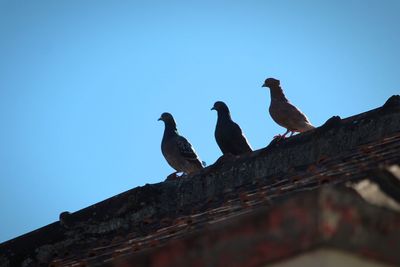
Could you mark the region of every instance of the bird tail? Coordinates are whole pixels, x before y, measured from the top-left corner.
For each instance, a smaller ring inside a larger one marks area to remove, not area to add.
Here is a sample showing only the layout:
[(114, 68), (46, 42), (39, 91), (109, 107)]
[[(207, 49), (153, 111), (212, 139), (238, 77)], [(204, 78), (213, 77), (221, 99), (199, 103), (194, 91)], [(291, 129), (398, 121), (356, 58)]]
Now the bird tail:
[(316, 128), (310, 123), (305, 123), (304, 127), (304, 131), (306, 131), (311, 130)]
[(299, 127), (298, 131), (301, 132), (305, 132), (311, 130), (315, 128), (312, 124), (308, 122), (304, 122), (302, 126), (300, 127)]

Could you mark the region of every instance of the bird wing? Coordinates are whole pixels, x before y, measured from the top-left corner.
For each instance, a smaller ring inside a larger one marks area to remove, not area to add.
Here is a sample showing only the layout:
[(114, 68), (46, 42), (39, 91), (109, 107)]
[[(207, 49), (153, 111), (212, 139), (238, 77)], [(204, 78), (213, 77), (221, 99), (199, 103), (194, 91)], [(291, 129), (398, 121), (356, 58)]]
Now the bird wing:
[(271, 115), (276, 122), (282, 126), (291, 130), (295, 130), (303, 128), (306, 124), (312, 126), (305, 114), (303, 113), (296, 107), (289, 102), (284, 101), (286, 102), (276, 101), (272, 107), (271, 105), (270, 111)]
[(305, 114), (296, 107), (289, 102), (287, 104), (288, 113), (294, 118), (292, 119), (304, 121), (310, 124), (310, 123), (308, 119)]
[(239, 153), (247, 152), (252, 151), (247, 139), (244, 135), (240, 127), (237, 123), (233, 122), (233, 136), (235, 136), (235, 141), (233, 144), (236, 148)]
[(186, 159), (186, 160), (193, 161), (198, 161), (199, 159), (194, 149), (187, 139), (182, 136), (178, 136), (177, 140), (177, 144), (179, 151), (180, 155)]
[(215, 134), (216, 141), (221, 150), (224, 154), (230, 153), (236, 155), (252, 151), (251, 147), (249, 145), (247, 140), (243, 134), (241, 129), (239, 125), (234, 122), (230, 120), (223, 122), (217, 123)]

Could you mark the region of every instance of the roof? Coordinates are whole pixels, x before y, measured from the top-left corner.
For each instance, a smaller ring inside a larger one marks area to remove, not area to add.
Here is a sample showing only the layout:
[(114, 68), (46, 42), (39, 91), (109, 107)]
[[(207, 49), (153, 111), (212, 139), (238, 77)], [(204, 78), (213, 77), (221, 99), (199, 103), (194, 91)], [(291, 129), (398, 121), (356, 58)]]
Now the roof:
[[(254, 206), (242, 208), (244, 214), (237, 216), (240, 212), (217, 209), (206, 215), (215, 217), (211, 220), (207, 220), (205, 216), (199, 221), (188, 223), (191, 217), (184, 218), (173, 227), (161, 229), (155, 233), (139, 240), (134, 238), (126, 240), (115, 249), (111, 259), (103, 254), (108, 249), (102, 248), (92, 251), (93, 255), (85, 258), (85, 263), (90, 265), (99, 263), (99, 259), (103, 257), (103, 263), (99, 266), (125, 266), (129, 263), (134, 263), (138, 266), (180, 267), (192, 266), (211, 266), (254, 267), (284, 259), (321, 246), (346, 250), (363, 257), (395, 265), (400, 262), (400, 214), (386, 209), (380, 209), (372, 205), (367, 205), (353, 190), (342, 187), (324, 186), (318, 189), (294, 194), (289, 198), (283, 198), (271, 206), (253, 210)], [(152, 248), (154, 240), (161, 240), (168, 235), (173, 235), (173, 240), (160, 247)], [(189, 230), (205, 223), (204, 228), (201, 232)], [(138, 241), (144, 246), (141, 253), (136, 253)], [(389, 221), (389, 223), (382, 222), (382, 218)], [(73, 261), (66, 263), (73, 267)]]
[[(194, 266), (196, 251), (205, 257), (199, 257), (198, 266), (202, 266), (200, 259), (217, 261), (213, 266), (233, 258), (241, 251), (251, 254), (251, 247), (265, 256), (257, 261), (257, 255), (249, 258), (249, 266), (276, 260), (319, 245), (335, 246), (392, 264), (400, 264), (395, 245), (400, 243), (400, 222), (397, 207), (400, 197), (400, 188), (395, 165), (400, 163), (400, 96), (393, 96), (380, 108), (345, 119), (334, 117), (316, 129), (279, 142), (273, 141), (267, 147), (239, 157), (222, 157), (216, 163), (189, 177), (136, 188), (71, 214), (63, 213), (62, 223), (56, 222), (27, 234), (0, 244), (0, 266), (36, 266), (40, 264), (58, 266), (110, 266), (111, 262), (126, 261), (140, 263), (144, 266), (187, 266), (189, 259)], [(368, 181), (376, 186), (383, 197), (378, 196), (362, 181)], [(347, 239), (355, 231), (362, 239), (351, 243)], [(216, 246), (228, 240), (237, 246), (230, 247)], [(260, 241), (258, 237), (262, 233), (268, 234)], [(214, 255), (213, 259), (206, 257), (210, 252)], [(302, 242), (292, 236), (303, 237)], [(182, 259), (182, 265), (177, 260)]]

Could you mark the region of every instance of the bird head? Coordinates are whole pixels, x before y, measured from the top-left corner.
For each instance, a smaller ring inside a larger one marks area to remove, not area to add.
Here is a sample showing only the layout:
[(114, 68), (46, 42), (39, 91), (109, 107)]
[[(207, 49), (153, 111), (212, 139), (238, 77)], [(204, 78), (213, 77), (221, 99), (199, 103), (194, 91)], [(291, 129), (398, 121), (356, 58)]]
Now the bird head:
[(171, 122), (175, 121), (174, 120), (173, 116), (169, 113), (168, 112), (164, 112), (163, 114), (162, 112), (160, 119), (159, 117), (158, 121), (164, 121), (166, 123)]
[(229, 113), (229, 110), (227, 106), (224, 102), (220, 101), (216, 101), (211, 109), (212, 110), (216, 110), (218, 112), (225, 112)]
[(263, 87), (270, 87), (268, 88), (280, 86), (280, 81), (274, 78), (267, 78), (262, 86)]
[(170, 113), (166, 112), (164, 112), (158, 120), (158, 121), (162, 121), (164, 122), (166, 127), (171, 128), (175, 130), (176, 130), (176, 125), (175, 121), (173, 117)]

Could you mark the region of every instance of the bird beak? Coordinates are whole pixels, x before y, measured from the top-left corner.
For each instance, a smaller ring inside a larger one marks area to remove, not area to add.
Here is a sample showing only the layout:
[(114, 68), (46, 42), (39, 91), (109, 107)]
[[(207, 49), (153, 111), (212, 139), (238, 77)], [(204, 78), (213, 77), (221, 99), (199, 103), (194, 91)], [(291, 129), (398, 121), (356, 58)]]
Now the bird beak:
[(212, 107), (211, 110), (216, 110), (215, 107)]
[(265, 83), (261, 86), (263, 87), (267, 87)]
[(161, 116), (159, 119), (158, 117), (158, 121), (162, 121), (162, 120)]

